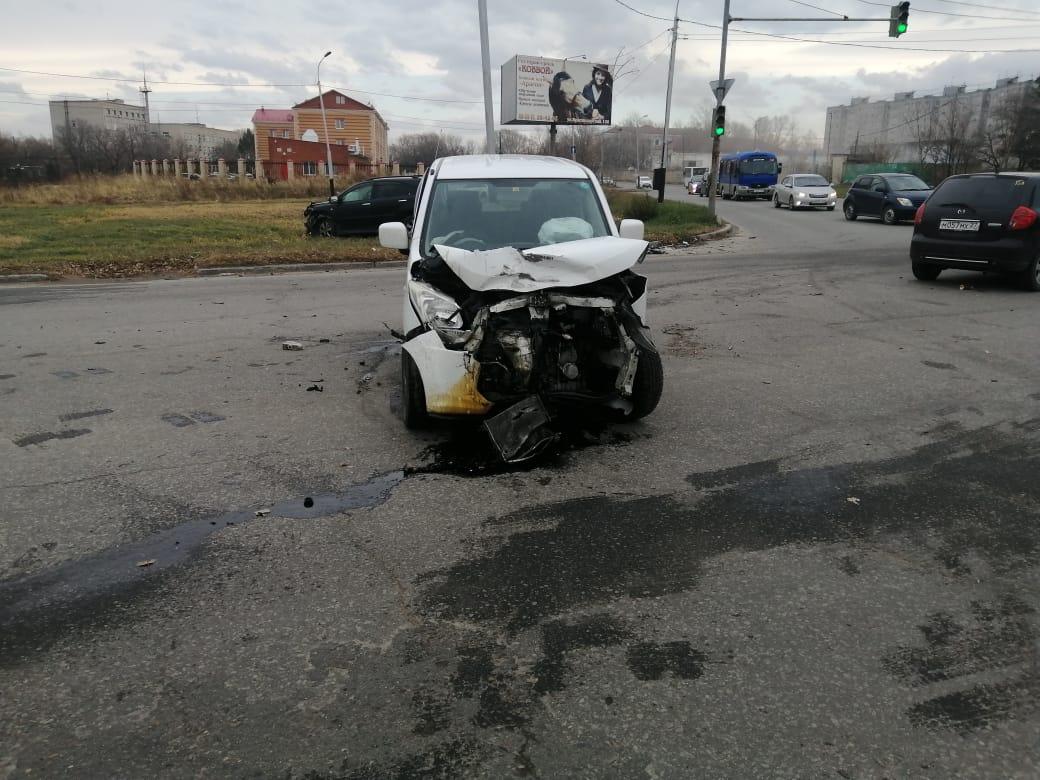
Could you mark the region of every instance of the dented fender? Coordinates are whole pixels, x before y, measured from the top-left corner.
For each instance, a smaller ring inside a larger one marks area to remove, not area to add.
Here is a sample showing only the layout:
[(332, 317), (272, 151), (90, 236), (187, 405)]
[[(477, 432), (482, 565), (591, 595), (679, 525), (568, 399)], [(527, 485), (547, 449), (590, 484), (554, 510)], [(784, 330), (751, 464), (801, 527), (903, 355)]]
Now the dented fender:
[(422, 378), (428, 413), (442, 415), (484, 415), (491, 409), (492, 403), (481, 394), (477, 388), (480, 372), (480, 364), (471, 353), (464, 350), (451, 350), (446, 348), (438, 335), (432, 331), (427, 331), (404, 343), (403, 347), (414, 360)]

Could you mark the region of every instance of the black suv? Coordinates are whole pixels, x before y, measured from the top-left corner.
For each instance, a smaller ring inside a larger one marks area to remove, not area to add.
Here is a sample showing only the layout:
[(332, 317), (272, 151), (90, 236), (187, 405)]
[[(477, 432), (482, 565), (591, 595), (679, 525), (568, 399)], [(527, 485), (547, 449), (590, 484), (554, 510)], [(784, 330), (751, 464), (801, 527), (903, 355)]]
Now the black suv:
[(373, 178), (359, 183), (329, 199), (309, 204), (304, 211), (306, 229), (311, 235), (330, 236), (358, 236), (377, 235), (379, 225), (385, 222), (401, 222), (411, 224), (419, 178), (415, 176)]
[(960, 174), (944, 180), (928, 201), (917, 210), (910, 253), (913, 273), (917, 279), (934, 280), (946, 268), (998, 272), (1015, 276), (1027, 290), (1040, 291), (1040, 220), (1040, 173)]
[(851, 221), (861, 216), (879, 217), (885, 224), (895, 224), (902, 220), (912, 219), (919, 205), (923, 203), (932, 192), (932, 188), (914, 174), (898, 173), (877, 173), (858, 177), (845, 196), (843, 210), (846, 219)]

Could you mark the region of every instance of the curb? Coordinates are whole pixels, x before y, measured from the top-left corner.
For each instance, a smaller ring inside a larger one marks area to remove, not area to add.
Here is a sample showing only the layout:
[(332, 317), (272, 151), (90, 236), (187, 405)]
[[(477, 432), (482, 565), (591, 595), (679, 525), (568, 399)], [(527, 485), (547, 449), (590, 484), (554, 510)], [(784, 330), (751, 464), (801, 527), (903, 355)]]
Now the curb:
[(698, 240), (703, 241), (719, 239), (726, 237), (732, 233), (734, 229), (734, 225), (731, 223), (726, 223), (723, 227), (711, 232), (697, 236)]
[(261, 275), (272, 275), (280, 273), (307, 272), (328, 272), (342, 270), (381, 268), (405, 268), (405, 261), (394, 261), (369, 261), (318, 263), (279, 264), (250, 266), (233, 266), (197, 268), (194, 274), (199, 277)]
[(46, 281), (49, 279), (48, 274), (41, 274), (30, 273), (26, 274), (10, 274), (0, 275), (0, 284), (7, 283), (29, 282)]

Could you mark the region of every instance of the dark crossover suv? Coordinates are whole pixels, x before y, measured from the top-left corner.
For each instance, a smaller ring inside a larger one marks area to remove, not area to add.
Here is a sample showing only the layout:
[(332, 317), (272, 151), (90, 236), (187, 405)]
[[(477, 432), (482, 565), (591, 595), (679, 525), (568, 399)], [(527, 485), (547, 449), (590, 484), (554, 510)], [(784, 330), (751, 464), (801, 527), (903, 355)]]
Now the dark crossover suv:
[(913, 218), (919, 205), (923, 203), (932, 192), (932, 188), (915, 175), (903, 173), (880, 173), (861, 176), (855, 180), (845, 197), (843, 208), (845, 218), (850, 221), (862, 216), (878, 217), (886, 224), (895, 224), (901, 220), (908, 220)]
[(353, 186), (330, 199), (309, 204), (304, 211), (306, 229), (312, 236), (356, 236), (377, 235), (380, 223), (397, 222), (411, 223), (419, 177), (411, 176), (368, 179)]
[(910, 253), (913, 273), (917, 279), (934, 280), (946, 268), (998, 272), (1015, 276), (1027, 290), (1040, 291), (1040, 173), (1006, 173), (957, 175), (946, 179), (917, 211)]

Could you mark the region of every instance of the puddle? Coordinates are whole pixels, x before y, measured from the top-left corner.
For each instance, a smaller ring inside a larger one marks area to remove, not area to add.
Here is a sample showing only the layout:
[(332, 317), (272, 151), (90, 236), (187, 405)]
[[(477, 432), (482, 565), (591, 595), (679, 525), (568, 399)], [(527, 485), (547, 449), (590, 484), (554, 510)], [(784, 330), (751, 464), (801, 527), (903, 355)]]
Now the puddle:
[[(19, 656), (47, 646), (80, 623), (90, 621), (96, 613), (111, 607), (116, 597), (157, 582), (156, 573), (183, 563), (198, 550), (210, 535), (222, 529), (260, 519), (258, 511), (266, 509), (261, 518), (313, 519), (356, 509), (375, 507), (387, 501), (392, 491), (406, 476), (399, 470), (378, 475), (363, 483), (350, 486), (342, 491), (295, 497), (264, 506), (237, 510), (219, 516), (188, 521), (131, 544), (123, 545), (85, 558), (77, 559), (36, 575), (0, 584), (0, 667), (18, 663)], [(146, 561), (153, 561), (145, 566), (138, 565)]]

